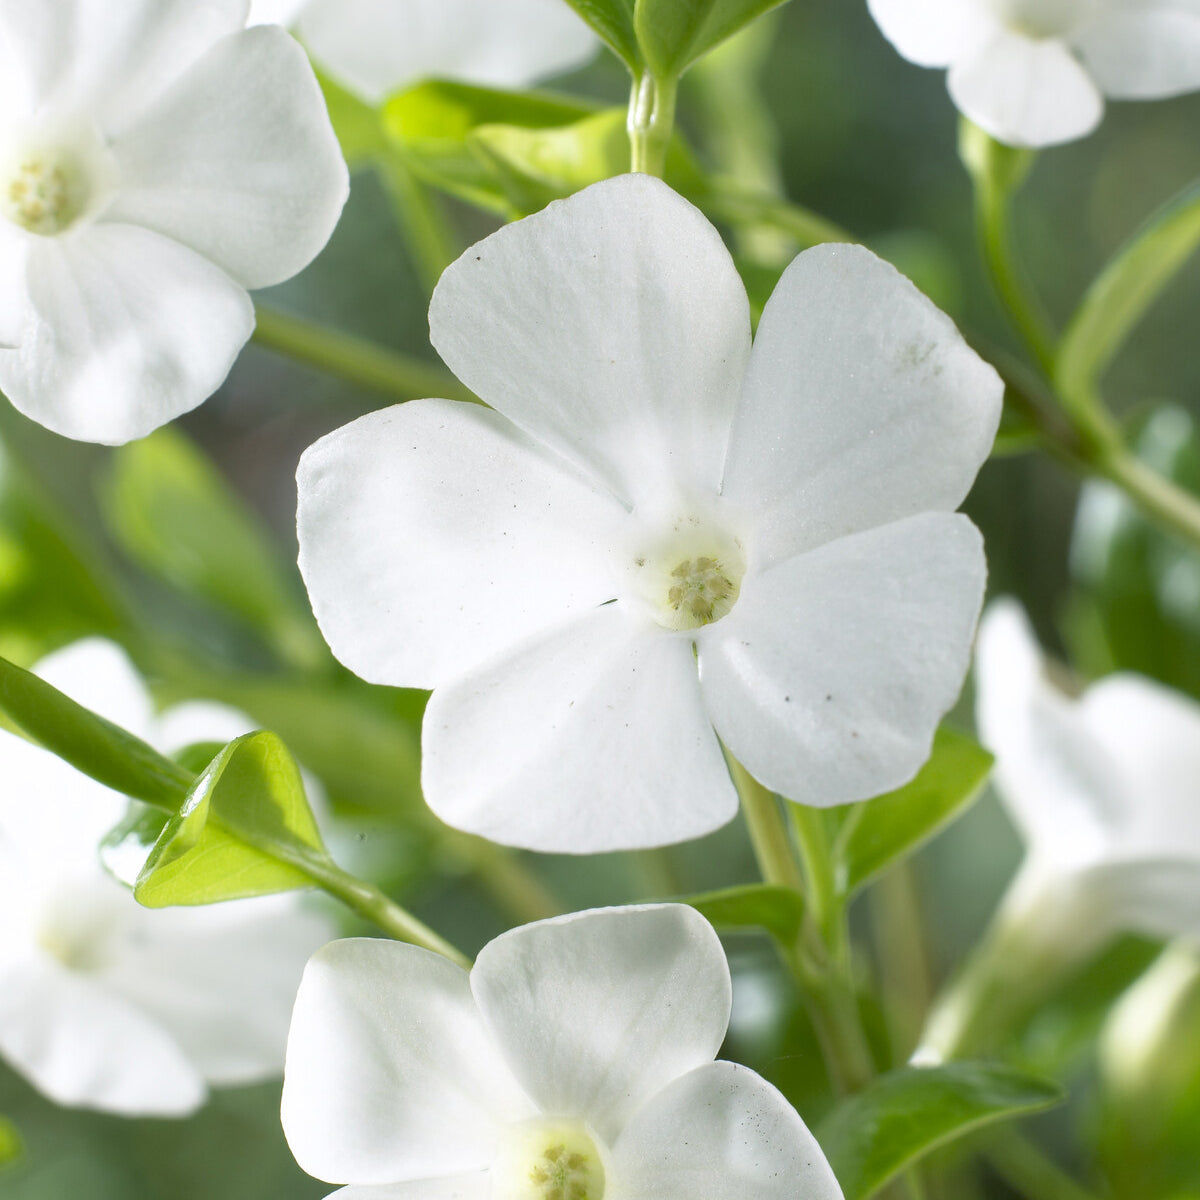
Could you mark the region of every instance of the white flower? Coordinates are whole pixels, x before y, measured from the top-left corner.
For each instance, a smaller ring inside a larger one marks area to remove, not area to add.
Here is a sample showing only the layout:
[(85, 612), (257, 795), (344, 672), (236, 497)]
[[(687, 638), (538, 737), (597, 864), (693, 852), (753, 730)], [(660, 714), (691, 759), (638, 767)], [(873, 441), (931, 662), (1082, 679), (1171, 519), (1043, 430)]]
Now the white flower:
[[(0, 1055), (55, 1102), (131, 1115), (182, 1115), (204, 1102), (207, 1084), (234, 1085), (276, 1076), (281, 1071), (291, 1004), (306, 957), (333, 934), (331, 922), (305, 909), (294, 893), (191, 909), (146, 910), (98, 864), (99, 841), (125, 815), (126, 801), (48, 753), (9, 734), (0, 734), (0, 758), (5, 782), (0, 801)], [(58, 652), (39, 663), (37, 673), (85, 705), (165, 749), (247, 731), (237, 715), (213, 705), (185, 705), (155, 718), (143, 684), (122, 652), (110, 643), (89, 639)]]
[(1027, 844), (1027, 857), (1002, 910), (1002, 920), (1074, 959), (1085, 957), (1114, 934), (1126, 930), (1155, 936), (1200, 935), (1200, 704), (1136, 674), (1110, 674), (1073, 699), (1047, 681), (1043, 660), (1025, 615), (1013, 601), (1000, 601), (990, 606), (981, 625), (978, 650), (978, 722), (982, 740), (997, 756), (994, 778), (999, 792)]
[(1038, 147), (1081, 138), (1099, 124), (1106, 96), (1116, 99), (1150, 99), (1167, 97), (1200, 88), (1200, 4), (1195, 0), (868, 0), (870, 11), (888, 39), (904, 57), (922, 66), (949, 67), (948, 85), (955, 104), (970, 120), (1003, 143)]
[(335, 1194), (343, 1200), (691, 1200), (841, 1200), (841, 1191), (816, 1141), (784, 1098), (750, 1069), (714, 1059), (727, 1030), (731, 981), (721, 945), (706, 920), (682, 905), (593, 910), (517, 928), (486, 945), (470, 973), (427, 951), (399, 943), (361, 939), (330, 943), (310, 961), (299, 990), (289, 1039), (282, 1108), (284, 1131), (300, 1166), (320, 1179), (352, 1185)]
[(17, 408), (49, 429), (79, 439), (114, 444), (138, 437), (199, 404), (220, 385), (253, 329), (254, 311), (246, 290), (280, 283), (304, 267), (327, 242), (347, 194), (347, 173), (311, 68), (299, 46), (279, 28), (244, 29), (248, 0), (0, 0), (0, 347), (0, 385)]
[(339, 82), (373, 105), (388, 95), (427, 78), (444, 78), (500, 87), (517, 87), (579, 67), (597, 51), (598, 40), (564, 0), (253, 0), (251, 21), (293, 23), (315, 61)]
[(991, 447), (1002, 386), (938, 310), (891, 268), (860, 247), (824, 245), (796, 258), (768, 304), (751, 354), (748, 300), (731, 258), (705, 217), (658, 180), (633, 174), (600, 183), (478, 243), (444, 273), (430, 308), (432, 340), (451, 369), (498, 411), (440, 400), (417, 401), (363, 418), (310, 447), (299, 467), (301, 565), (317, 617), (336, 656), (370, 682), (434, 688), (423, 729), (423, 784), (430, 806), (451, 825), (529, 849), (587, 852), (667, 843), (707, 833), (735, 815), (737, 801), (716, 736), (765, 785), (808, 804), (838, 804), (880, 793), (911, 777), (927, 755), (934, 728), (964, 677), (986, 572), (978, 532), (955, 509)]

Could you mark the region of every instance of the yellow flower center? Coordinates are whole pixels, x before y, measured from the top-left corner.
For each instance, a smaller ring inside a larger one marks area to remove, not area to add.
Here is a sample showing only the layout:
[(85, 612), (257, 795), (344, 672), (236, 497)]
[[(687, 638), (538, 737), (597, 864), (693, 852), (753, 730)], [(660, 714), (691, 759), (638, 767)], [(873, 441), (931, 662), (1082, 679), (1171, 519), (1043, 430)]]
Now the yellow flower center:
[(0, 197), (0, 208), (7, 219), (32, 233), (52, 237), (70, 227), (86, 207), (86, 188), (68, 156), (32, 152), (21, 156), (9, 167)]
[(604, 1200), (605, 1174), (602, 1159), (595, 1141), (581, 1123), (561, 1120), (547, 1121), (532, 1121), (511, 1131), (493, 1169), (493, 1200)]

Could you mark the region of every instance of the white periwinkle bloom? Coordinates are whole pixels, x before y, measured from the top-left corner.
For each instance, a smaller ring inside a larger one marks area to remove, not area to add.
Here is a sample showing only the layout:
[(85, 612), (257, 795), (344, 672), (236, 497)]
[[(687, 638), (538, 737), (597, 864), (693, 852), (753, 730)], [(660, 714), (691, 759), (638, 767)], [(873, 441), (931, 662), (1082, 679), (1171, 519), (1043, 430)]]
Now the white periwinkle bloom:
[(799, 255), (765, 309), (752, 352), (748, 299), (730, 256), (706, 218), (657, 179), (631, 174), (597, 184), (477, 243), (443, 274), (430, 307), (431, 338), (450, 368), (497, 411), (443, 400), (419, 400), (371, 415), (329, 435), (305, 452), (299, 471), (301, 566), (322, 631), (339, 659), (369, 681), (434, 689), (422, 729), (425, 798), (446, 822), (500, 842), (542, 850), (586, 852), (669, 843), (704, 834), (732, 818), (738, 803), (717, 736), (762, 784), (805, 803), (829, 805), (862, 799), (901, 784), (926, 759), (936, 721), (953, 701), (965, 674), (986, 571), (980, 539), (970, 521), (954, 512), (991, 447), (1002, 386), (943, 315), (896, 271), (860, 247), (828, 244)]
[[(306, 958), (333, 934), (331, 922), (305, 908), (296, 894), (237, 901), (200, 908), (146, 910), (100, 866), (97, 849), (102, 837), (125, 816), (126, 800), (82, 775), (49, 753), (7, 733), (0, 733), (0, 758), (4, 779), (0, 806), (0, 1055), (42, 1092), (60, 1104), (130, 1115), (174, 1116), (189, 1113), (204, 1101), (208, 1085), (237, 1085), (281, 1074), (291, 1005)], [(78, 701), (167, 750), (199, 740), (223, 739), (238, 718), (214, 705), (182, 705), (155, 718), (144, 686), (124, 654), (111, 643), (89, 639), (58, 652), (39, 663), (37, 673)]]
[(405, 87), (431, 77), (501, 87), (519, 87), (579, 67), (593, 56), (600, 42), (565, 0), (253, 0), (250, 20), (293, 24), (314, 59), (332, 77), (372, 105)]
[(347, 173), (315, 79), (302, 49), (280, 28), (244, 29), (248, 0), (0, 0), (0, 386), (20, 411), (61, 435), (114, 445), (139, 437), (200, 403), (218, 388), (254, 327), (254, 312), (247, 290), (279, 283), (302, 269), (327, 242), (347, 195)]
[(1072, 699), (1047, 680), (1044, 661), (1025, 615), (1012, 600), (992, 604), (981, 625), (978, 652), (978, 723), (982, 740), (996, 755), (995, 784), (1027, 845), (1026, 860), (1001, 909), (1001, 924), (1073, 961), (1087, 956), (1112, 935), (1126, 930), (1155, 936), (1200, 935), (1200, 705), (1181, 694), (1136, 674), (1108, 675)]
[(1038, 147), (1076, 139), (1089, 133), (1101, 120), (1105, 96), (1117, 99), (1156, 99), (1200, 89), (1200, 4), (1195, 0), (868, 0), (870, 11), (888, 39), (906, 59), (926, 67), (949, 67), (948, 87), (960, 111), (996, 139), (1014, 145)]
[(841, 1190), (811, 1133), (779, 1092), (746, 1067), (714, 1059), (726, 1033), (731, 1003), (730, 975), (720, 943), (708, 922), (686, 906), (663, 905), (589, 911), (517, 928), (486, 945), (470, 973), (427, 951), (399, 943), (364, 938), (331, 943), (313, 956), (300, 985), (289, 1039), (282, 1105), (283, 1129), (300, 1166), (320, 1179), (351, 1185), (336, 1193), (340, 1200), (741, 1200), (841, 1200)]

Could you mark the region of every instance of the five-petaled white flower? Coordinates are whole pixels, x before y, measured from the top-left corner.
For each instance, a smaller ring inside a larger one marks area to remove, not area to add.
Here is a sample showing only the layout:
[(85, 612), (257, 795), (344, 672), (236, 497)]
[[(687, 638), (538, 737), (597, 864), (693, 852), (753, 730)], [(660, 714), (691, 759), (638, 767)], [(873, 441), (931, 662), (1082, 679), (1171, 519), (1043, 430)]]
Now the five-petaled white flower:
[(0, 347), (0, 385), (19, 411), (69, 437), (112, 444), (136, 438), (199, 404), (220, 385), (253, 329), (255, 313), (246, 290), (281, 283), (305, 266), (326, 243), (347, 195), (347, 173), (311, 68), (299, 46), (279, 28), (244, 29), (249, 0), (54, 0), (46, 3), (0, 0)]
[(1115, 99), (1153, 99), (1200, 89), (1200, 4), (1195, 0), (868, 0), (870, 11), (888, 39), (904, 57), (922, 66), (949, 67), (948, 84), (953, 100), (962, 113), (996, 139), (1014, 145), (1038, 147), (1076, 139), (1089, 133), (1101, 120), (1105, 95)]
[(293, 23), (315, 61), (339, 82), (373, 105), (404, 87), (431, 77), (500, 87), (517, 87), (579, 67), (595, 53), (599, 41), (564, 0), (253, 0), (251, 21)]
[[(183, 1115), (203, 1103), (207, 1085), (243, 1084), (281, 1074), (290, 1009), (305, 959), (333, 933), (331, 922), (303, 907), (296, 895), (264, 897), (193, 909), (146, 910), (100, 866), (97, 846), (126, 813), (126, 800), (78, 773), (54, 756), (7, 733), (0, 735), (4, 780), (0, 808), (0, 1055), (57, 1103), (132, 1115)], [(237, 714), (210, 704), (182, 705), (155, 718), (144, 685), (122, 652), (110, 643), (89, 639), (43, 659), (37, 673), (74, 698), (166, 750), (247, 731)]]
[(704, 918), (682, 905), (593, 910), (514, 929), (485, 946), (470, 974), (434, 954), (400, 943), (362, 939), (333, 942), (313, 956), (299, 988), (288, 1046), (282, 1108), (285, 1135), (301, 1167), (322, 1180), (350, 1184), (336, 1194), (341, 1200), (685, 1200), (714, 1196), (735, 1200), (841, 1200), (840, 1189), (816, 1141), (784, 1098), (752, 1070), (714, 1058), (725, 1036), (730, 1010), (730, 977), (721, 944)]
[(1027, 858), (1001, 909), (1001, 922), (1075, 959), (1084, 958), (1117, 932), (1132, 931), (1157, 936), (1200, 935), (1200, 704), (1153, 681), (1130, 673), (1107, 676), (1073, 699), (1047, 681), (1044, 662), (1025, 615), (1013, 601), (992, 604), (980, 627), (978, 654), (978, 722), (982, 740), (996, 755), (995, 780), (1000, 794), (1026, 842)]
[(441, 400), (416, 401), (365, 417), (311, 446), (299, 465), (301, 565), (317, 617), (335, 655), (370, 682), (435, 688), (423, 725), (423, 785), (430, 806), (451, 825), (529, 849), (587, 852), (668, 843), (707, 833), (735, 815), (737, 801), (717, 737), (765, 785), (806, 804), (839, 804), (887, 791), (915, 773), (965, 674), (986, 571), (978, 532), (955, 512), (989, 450), (998, 418), (1002, 384), (938, 310), (894, 270), (860, 247), (826, 245), (798, 256), (764, 311), (752, 353), (747, 296), (730, 256), (706, 218), (657, 179), (629, 174), (596, 185), (476, 244), (443, 274), (430, 307), (431, 338), (450, 368), (497, 411)]

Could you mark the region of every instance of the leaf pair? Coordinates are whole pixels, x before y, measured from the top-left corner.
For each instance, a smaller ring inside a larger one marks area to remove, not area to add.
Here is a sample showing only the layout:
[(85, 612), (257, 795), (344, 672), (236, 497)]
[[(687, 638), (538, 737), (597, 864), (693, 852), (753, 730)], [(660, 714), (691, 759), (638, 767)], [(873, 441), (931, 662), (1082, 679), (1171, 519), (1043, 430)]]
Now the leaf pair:
[(625, 63), (636, 78), (647, 72), (659, 79), (678, 78), (696, 59), (784, 0), (566, 0)]

